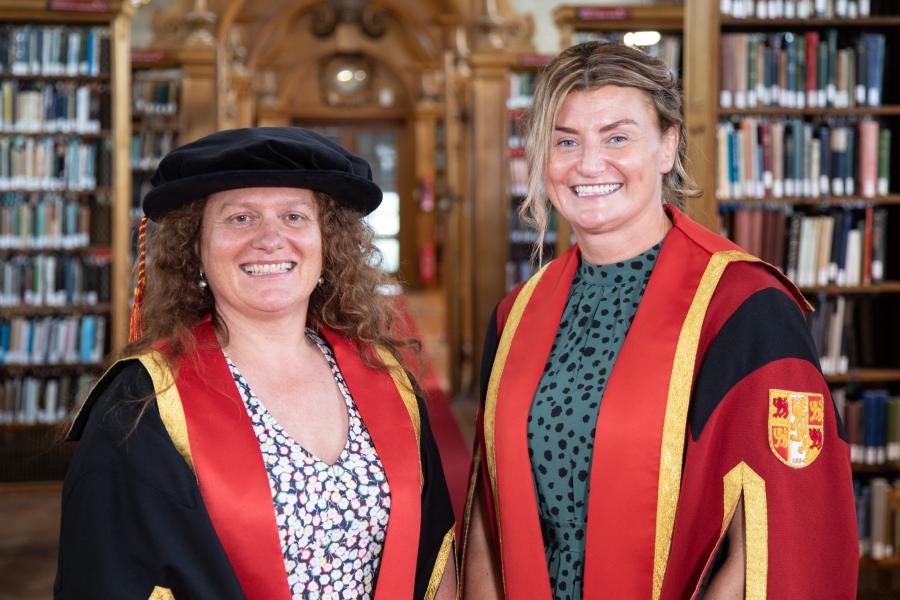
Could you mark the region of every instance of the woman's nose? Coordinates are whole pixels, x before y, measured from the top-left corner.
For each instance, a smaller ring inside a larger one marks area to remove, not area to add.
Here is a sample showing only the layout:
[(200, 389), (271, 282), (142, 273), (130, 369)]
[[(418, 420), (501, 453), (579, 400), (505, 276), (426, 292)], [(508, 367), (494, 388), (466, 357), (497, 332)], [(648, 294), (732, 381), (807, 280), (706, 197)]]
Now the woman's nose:
[(596, 149), (586, 146), (581, 154), (578, 167), (580, 174), (588, 176), (594, 176), (600, 174), (605, 170), (606, 164), (606, 160), (602, 153)]
[(261, 223), (254, 237), (253, 242), (254, 247), (265, 250), (269, 250), (281, 248), (284, 242), (284, 237), (277, 220), (270, 220), (264, 219)]

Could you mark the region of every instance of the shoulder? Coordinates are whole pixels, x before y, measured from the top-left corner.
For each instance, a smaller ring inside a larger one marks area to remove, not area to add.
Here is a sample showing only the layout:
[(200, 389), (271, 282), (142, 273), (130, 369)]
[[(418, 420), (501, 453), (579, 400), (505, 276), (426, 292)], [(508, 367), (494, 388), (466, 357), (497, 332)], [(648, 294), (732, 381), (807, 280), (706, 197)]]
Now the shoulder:
[(762, 264), (738, 263), (728, 267), (715, 292), (704, 322), (699, 345), (691, 414), (691, 428), (696, 437), (706, 420), (729, 391), (752, 374), (777, 370), (777, 366), (806, 364), (802, 369), (817, 380), (821, 379), (818, 353), (809, 333), (804, 314), (805, 307), (784, 283)]
[[(107, 370), (90, 391), (73, 423), (67, 438), (72, 441), (80, 440), (84, 435), (89, 422), (111, 419), (116, 423), (137, 417), (140, 403), (153, 397), (154, 391), (152, 379), (143, 364), (137, 358), (129, 358), (117, 362)], [(112, 413), (116, 417), (109, 417)]]

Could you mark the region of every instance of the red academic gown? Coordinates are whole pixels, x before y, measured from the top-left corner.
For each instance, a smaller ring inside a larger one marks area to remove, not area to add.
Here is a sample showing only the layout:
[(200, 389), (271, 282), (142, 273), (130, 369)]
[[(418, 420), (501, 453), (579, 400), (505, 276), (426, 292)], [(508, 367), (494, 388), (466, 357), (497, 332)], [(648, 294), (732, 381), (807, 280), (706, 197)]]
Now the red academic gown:
[[(704, 229), (676, 209), (666, 207), (674, 226), (665, 240), (630, 329), (624, 341), (599, 408), (591, 470), (583, 598), (690, 598), (700, 596), (741, 497), (746, 527), (746, 598), (853, 598), (856, 592), (858, 549), (848, 446), (802, 315), (809, 306), (788, 279), (727, 240)], [(579, 260), (578, 247), (570, 249), (499, 303), (486, 338), (483, 371), (485, 381), (466, 516), (479, 486), (486, 500), (485, 517), (500, 557), (505, 596), (514, 600), (551, 597), (526, 435), (527, 416), (553, 342)]]
[[(64, 484), (59, 566), (54, 593), (56, 598), (243, 598), (263, 600), (290, 600), (290, 593), (265, 466), (252, 425), (218, 343), (209, 318), (195, 329), (199, 350), (178, 359), (175, 379), (156, 351), (115, 364), (99, 382), (76, 421), (70, 438), (81, 440)], [(337, 332), (323, 330), (386, 472), (391, 494), (391, 509), (373, 598), (433, 598), (453, 548), (454, 523), (445, 481), (421, 396), (403, 370), (382, 371), (365, 366), (354, 343)]]

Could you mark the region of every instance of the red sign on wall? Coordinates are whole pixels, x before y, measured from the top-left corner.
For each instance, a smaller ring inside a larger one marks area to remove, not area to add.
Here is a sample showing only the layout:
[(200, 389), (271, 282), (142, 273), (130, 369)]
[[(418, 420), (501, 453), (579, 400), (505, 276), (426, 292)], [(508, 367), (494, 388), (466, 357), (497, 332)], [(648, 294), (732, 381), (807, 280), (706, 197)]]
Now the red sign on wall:
[(105, 0), (47, 0), (47, 9), (53, 11), (81, 12), (100, 13), (110, 11), (109, 3)]

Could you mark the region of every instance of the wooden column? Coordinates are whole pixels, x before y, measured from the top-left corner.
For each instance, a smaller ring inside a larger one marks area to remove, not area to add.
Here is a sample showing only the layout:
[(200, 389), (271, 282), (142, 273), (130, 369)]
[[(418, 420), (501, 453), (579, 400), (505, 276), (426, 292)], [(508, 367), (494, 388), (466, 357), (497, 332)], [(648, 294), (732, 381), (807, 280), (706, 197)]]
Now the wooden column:
[[(436, 273), (434, 282), (428, 283), (422, 280), (421, 264), (423, 248), (430, 243), (432, 247), (432, 257), (436, 260), (435, 248), (436, 226), (436, 198), (434, 189), (436, 170), (435, 161), (437, 120), (439, 116), (439, 107), (431, 100), (421, 100), (416, 107), (413, 116), (416, 193), (412, 196), (416, 199), (416, 236), (415, 249), (417, 260), (420, 261), (415, 270), (417, 274), (417, 283), (421, 286), (434, 285), (437, 280)], [(432, 198), (431, 208), (425, 211), (422, 202), (423, 184), (430, 181)]]
[(449, 356), (449, 381), (451, 397), (470, 387), (471, 382), (472, 334), (472, 246), (465, 241), (470, 240), (471, 215), (469, 197), (464, 191), (469, 188), (465, 176), (468, 172), (462, 161), (469, 155), (466, 151), (466, 130), (461, 121), (461, 104), (457, 82), (464, 84), (457, 73), (455, 52), (447, 51), (444, 57), (444, 99), (443, 104), (445, 171), (446, 194), (450, 203), (446, 208), (443, 217), (446, 228), (442, 277), (446, 296), (446, 325)]
[(131, 264), (129, 260), (131, 241), (130, 213), (131, 193), (130, 151), (131, 145), (131, 104), (130, 22), (133, 11), (130, 5), (123, 5), (123, 12), (117, 15), (111, 23), (111, 79), (112, 83), (111, 98), (111, 126), (113, 134), (112, 171), (112, 183), (113, 189), (111, 245), (113, 256), (111, 276), (111, 348), (114, 353), (123, 348), (128, 341), (129, 323), (129, 310), (132, 293)]
[(179, 114), (179, 142), (184, 144), (195, 140), (218, 130), (216, 103), (217, 93), (216, 64), (216, 50), (214, 46), (199, 45), (182, 48), (178, 53), (178, 59), (182, 67), (182, 104)]
[(508, 133), (506, 101), (509, 95), (509, 85), (507, 76), (508, 58), (503, 52), (472, 54), (471, 61), (472, 75), (470, 85), (471, 163), (468, 167), (478, 175), (471, 180), (473, 265), (473, 313), (474, 367), (476, 372), (480, 364), (484, 336), (492, 310), (505, 293), (505, 266), (508, 260), (507, 225), (509, 197), (506, 187), (508, 163), (507, 139)]
[(719, 8), (716, 0), (693, 0), (685, 4), (684, 71), (685, 109), (688, 149), (688, 169), (704, 193), (701, 197), (688, 202), (688, 212), (694, 219), (715, 230), (717, 222), (716, 181), (716, 133), (719, 91)]

